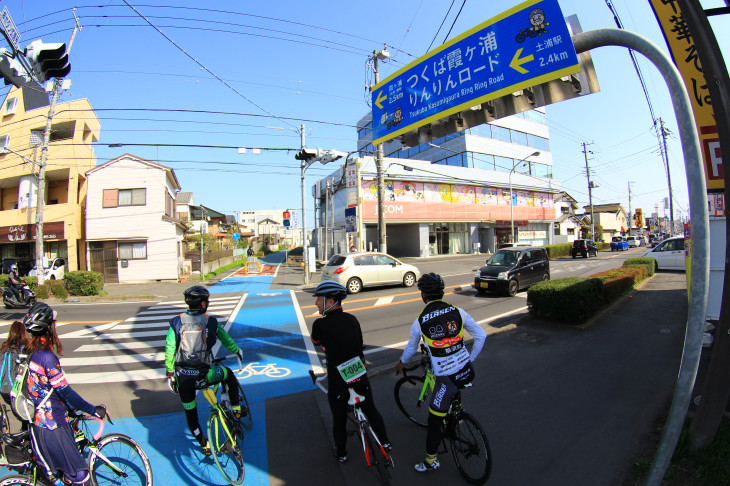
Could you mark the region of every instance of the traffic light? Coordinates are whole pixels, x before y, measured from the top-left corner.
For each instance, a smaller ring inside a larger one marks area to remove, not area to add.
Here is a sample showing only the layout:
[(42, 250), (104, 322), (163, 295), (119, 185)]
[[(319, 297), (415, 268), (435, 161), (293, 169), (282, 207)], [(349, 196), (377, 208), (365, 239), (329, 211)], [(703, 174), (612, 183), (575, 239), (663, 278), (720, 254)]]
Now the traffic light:
[(24, 66), (18, 59), (14, 57), (12, 52), (4, 48), (0, 48), (0, 72), (4, 78), (5, 82), (5, 85), (12, 84), (17, 87), (34, 85), (32, 78)]
[(304, 148), (295, 154), (295, 160), (302, 160), (306, 161), (314, 159), (320, 156), (320, 149), (308, 149)]
[(289, 210), (283, 212), (283, 223), (284, 227), (290, 227), (291, 223), (290, 222), (291, 215)]
[(25, 53), (37, 80), (42, 83), (51, 78), (64, 78), (70, 71), (70, 65), (68, 61), (65, 43), (44, 43), (40, 40), (36, 40), (27, 47)]

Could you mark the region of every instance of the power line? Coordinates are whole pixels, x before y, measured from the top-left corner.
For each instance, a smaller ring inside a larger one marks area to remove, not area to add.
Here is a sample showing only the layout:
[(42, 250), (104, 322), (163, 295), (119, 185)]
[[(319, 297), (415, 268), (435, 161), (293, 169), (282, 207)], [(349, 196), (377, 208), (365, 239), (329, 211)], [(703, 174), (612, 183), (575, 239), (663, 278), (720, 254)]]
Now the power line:
[(453, 21), (451, 26), (443, 41), (444, 44), (446, 42), (462, 11), (465, 5), (466, 1), (467, 0), (463, 0), (463, 2), (456, 16)]
[(270, 116), (279, 119), (294, 128), (298, 128), (296, 126), (283, 119), (281, 119), (258, 104), (237, 90), (197, 60), (196, 58), (189, 54), (173, 40), (152, 23), (146, 17), (136, 10), (136, 8), (129, 4), (127, 0), (123, 0), (126, 5), (128, 6), (144, 20), (154, 29), (184, 54), (202, 68), (217, 79), (226, 86), (245, 100)]
[(438, 35), (446, 20), (456, 0), (452, 0), (452, 1), (446, 14), (443, 19), (439, 28), (435, 34), (426, 52), (429, 52)]

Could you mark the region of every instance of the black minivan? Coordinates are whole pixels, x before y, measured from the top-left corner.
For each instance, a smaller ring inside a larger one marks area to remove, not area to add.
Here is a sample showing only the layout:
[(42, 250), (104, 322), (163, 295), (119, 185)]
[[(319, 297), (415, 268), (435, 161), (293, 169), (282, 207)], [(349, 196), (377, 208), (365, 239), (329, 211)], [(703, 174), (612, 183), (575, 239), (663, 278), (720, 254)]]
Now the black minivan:
[(538, 282), (549, 280), (550, 276), (549, 260), (547, 250), (543, 247), (514, 247), (497, 250), (481, 269), (476, 272), (474, 286), (478, 293), (497, 292), (513, 296), (521, 289), (527, 288)]

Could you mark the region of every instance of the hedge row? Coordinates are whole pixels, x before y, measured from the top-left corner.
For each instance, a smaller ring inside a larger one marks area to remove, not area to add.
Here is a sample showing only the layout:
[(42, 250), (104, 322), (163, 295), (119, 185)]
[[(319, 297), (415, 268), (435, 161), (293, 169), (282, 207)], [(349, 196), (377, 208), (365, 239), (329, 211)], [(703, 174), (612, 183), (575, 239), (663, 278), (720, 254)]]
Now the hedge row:
[(571, 277), (541, 282), (532, 286), (528, 290), (527, 304), (530, 313), (540, 318), (574, 324), (583, 323), (596, 313), (600, 308), (617, 300), (631, 290), (639, 283), (654, 274), (655, 265), (652, 258), (641, 257), (628, 259), (624, 262), (624, 266), (586, 277)]
[[(572, 243), (561, 244), (547, 245), (543, 246), (547, 249), (549, 258), (550, 260), (571, 256)], [(599, 251), (610, 250), (610, 243), (596, 243)]]
[[(37, 278), (28, 276), (21, 277), (36, 294), (37, 298), (42, 300), (53, 296), (60, 299), (65, 299), (70, 295), (98, 295), (102, 291), (104, 280), (103, 274), (97, 272), (81, 271), (72, 271), (65, 273), (63, 280), (45, 280), (42, 286), (37, 286)], [(0, 287), (6, 287), (8, 284), (8, 277), (6, 273), (0, 276)]]

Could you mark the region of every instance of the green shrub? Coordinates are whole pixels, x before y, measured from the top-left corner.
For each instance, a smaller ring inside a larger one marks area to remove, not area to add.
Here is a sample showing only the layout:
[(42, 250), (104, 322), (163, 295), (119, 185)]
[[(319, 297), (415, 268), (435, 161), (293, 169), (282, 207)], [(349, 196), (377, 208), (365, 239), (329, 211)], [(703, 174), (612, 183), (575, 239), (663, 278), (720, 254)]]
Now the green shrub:
[(68, 296), (68, 292), (65, 286), (65, 282), (62, 280), (46, 280), (43, 285), (35, 287), (36, 299), (43, 300), (52, 296), (62, 300), (65, 300)]
[(104, 282), (104, 277), (101, 273), (89, 271), (73, 271), (65, 273), (64, 278), (68, 292), (72, 295), (97, 295), (102, 291)]
[(572, 244), (570, 243), (562, 244), (544, 245), (548, 252), (548, 258), (552, 260), (563, 257), (570, 256), (571, 252)]
[[(32, 290), (36, 288), (37, 282), (37, 277), (24, 276), (19, 278), (26, 282)], [(8, 275), (3, 273), (0, 277), (0, 287), (8, 287)]]
[(603, 284), (603, 294), (602, 298), (603, 302), (607, 304), (616, 300), (620, 297), (634, 288), (636, 278), (641, 280), (642, 268), (621, 267), (616, 269), (611, 270), (592, 275), (591, 277), (599, 279)]
[(580, 277), (569, 277), (561, 279), (539, 282), (528, 289), (527, 305), (530, 313), (541, 318), (576, 324), (584, 322), (595, 313), (602, 304), (602, 283), (600, 279)]
[(648, 257), (638, 257), (634, 258), (630, 258), (624, 261), (623, 267), (633, 267), (642, 266), (647, 268), (648, 272), (647, 277), (650, 277), (654, 275), (656, 266), (654, 258)]
[(50, 294), (49, 295), (50, 288), (47, 286), (43, 285), (43, 286), (36, 287), (34, 291), (38, 300), (43, 300), (48, 299)]

